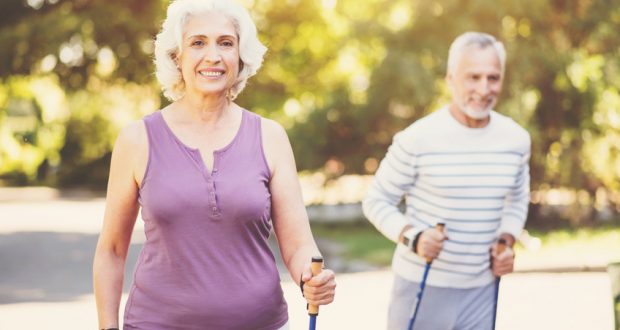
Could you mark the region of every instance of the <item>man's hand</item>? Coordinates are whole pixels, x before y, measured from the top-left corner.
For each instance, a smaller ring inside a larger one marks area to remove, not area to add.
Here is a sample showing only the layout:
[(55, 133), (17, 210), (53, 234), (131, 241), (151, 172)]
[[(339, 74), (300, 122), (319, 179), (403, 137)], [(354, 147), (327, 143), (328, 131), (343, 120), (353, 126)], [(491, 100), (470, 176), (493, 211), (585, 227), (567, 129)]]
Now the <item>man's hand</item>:
[(499, 243), (493, 244), (491, 248), (492, 266), (492, 271), (495, 276), (501, 276), (513, 272), (514, 268), (514, 260), (515, 256), (514, 252), (512, 248), (512, 244), (514, 244), (514, 238), (511, 240), (505, 240), (507, 241), (502, 252), (500, 252)]
[(427, 261), (435, 259), (439, 254), (443, 248), (443, 241), (447, 239), (447, 236), (443, 232), (436, 228), (428, 228), (421, 233), (419, 237), (417, 242), (417, 246), (416, 250), (418, 255), (426, 259)]

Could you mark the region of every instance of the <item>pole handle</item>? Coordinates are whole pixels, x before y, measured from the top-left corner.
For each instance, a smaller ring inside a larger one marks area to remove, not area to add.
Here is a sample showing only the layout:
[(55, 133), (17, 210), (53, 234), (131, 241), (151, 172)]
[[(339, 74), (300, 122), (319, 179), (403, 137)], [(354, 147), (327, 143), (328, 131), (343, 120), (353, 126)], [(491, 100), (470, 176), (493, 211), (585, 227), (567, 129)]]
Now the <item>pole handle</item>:
[[(497, 243), (497, 255), (498, 255), (504, 252), (507, 247), (507, 242), (505, 239), (501, 238), (500, 238)], [(497, 285), (495, 286), (499, 286), (499, 282), (495, 284)], [(497, 281), (499, 281), (499, 278), (501, 277), (497, 277)], [(491, 266), (492, 268), (492, 265)]]
[(507, 246), (507, 241), (505, 239), (501, 238), (498, 240), (497, 253), (499, 254), (503, 253), (505, 250)]
[[(323, 264), (323, 258), (320, 256), (315, 256), (317, 257), (312, 257), (311, 267), (312, 275), (315, 276), (322, 272)], [(308, 307), (308, 314), (312, 316), (314, 316), (318, 315), (319, 310), (319, 306), (310, 304)]]
[[(445, 224), (440, 222), (436, 224), (435, 229), (441, 232), (441, 233), (445, 233)], [(431, 258), (427, 258), (426, 260), (427, 264), (428, 264), (432, 263), (433, 259)]]

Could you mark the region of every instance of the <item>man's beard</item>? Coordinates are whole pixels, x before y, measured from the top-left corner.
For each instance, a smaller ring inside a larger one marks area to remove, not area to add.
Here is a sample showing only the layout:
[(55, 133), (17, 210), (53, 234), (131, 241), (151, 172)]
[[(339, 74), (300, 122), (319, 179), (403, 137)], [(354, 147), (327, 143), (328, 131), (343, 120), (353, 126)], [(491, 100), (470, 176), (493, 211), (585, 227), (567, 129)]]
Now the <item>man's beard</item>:
[(488, 106), (481, 110), (475, 109), (471, 107), (466, 105), (464, 101), (463, 103), (458, 106), (459, 110), (463, 113), (468, 117), (475, 120), (482, 120), (487, 118), (490, 114), (493, 105), (492, 103)]

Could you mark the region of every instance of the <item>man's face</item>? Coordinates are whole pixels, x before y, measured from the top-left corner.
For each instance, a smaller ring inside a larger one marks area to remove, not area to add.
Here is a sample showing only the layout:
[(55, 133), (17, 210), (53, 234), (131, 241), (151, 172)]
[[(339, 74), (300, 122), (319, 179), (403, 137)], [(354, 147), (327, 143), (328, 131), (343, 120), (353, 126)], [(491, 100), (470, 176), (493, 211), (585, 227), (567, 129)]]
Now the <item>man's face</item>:
[(496, 52), (492, 47), (480, 48), (473, 46), (465, 49), (453, 70), (448, 72), (447, 79), (448, 85), (452, 93), (452, 102), (469, 118), (475, 120), (485, 120), (497, 102), (498, 96), (501, 91), (503, 79), (500, 60)]

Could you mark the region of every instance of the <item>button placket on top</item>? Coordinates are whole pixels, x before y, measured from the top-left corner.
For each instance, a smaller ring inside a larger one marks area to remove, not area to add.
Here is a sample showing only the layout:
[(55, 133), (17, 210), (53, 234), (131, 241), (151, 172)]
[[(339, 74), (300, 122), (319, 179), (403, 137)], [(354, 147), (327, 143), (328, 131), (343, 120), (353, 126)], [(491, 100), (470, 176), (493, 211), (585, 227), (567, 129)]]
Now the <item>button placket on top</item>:
[[(218, 153), (214, 151), (214, 156), (213, 169), (210, 174), (207, 172), (208, 195), (209, 207), (211, 211), (213, 217), (220, 217), (220, 211), (217, 205), (216, 194), (217, 193), (214, 178), (218, 171), (217, 166)], [(205, 170), (208, 171), (206, 168), (205, 166)]]

